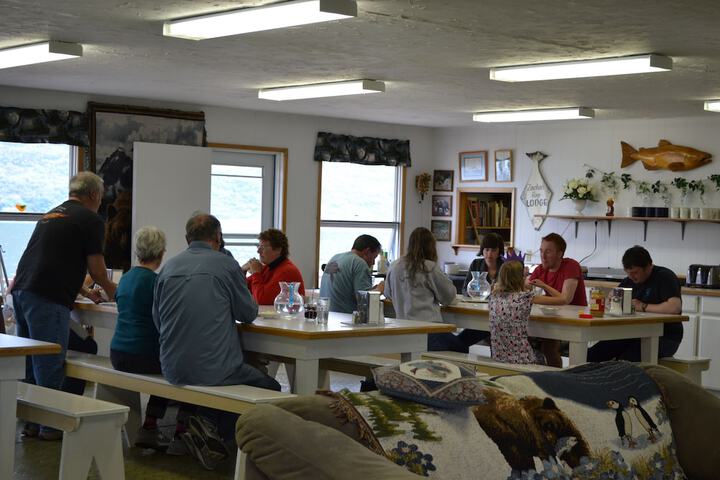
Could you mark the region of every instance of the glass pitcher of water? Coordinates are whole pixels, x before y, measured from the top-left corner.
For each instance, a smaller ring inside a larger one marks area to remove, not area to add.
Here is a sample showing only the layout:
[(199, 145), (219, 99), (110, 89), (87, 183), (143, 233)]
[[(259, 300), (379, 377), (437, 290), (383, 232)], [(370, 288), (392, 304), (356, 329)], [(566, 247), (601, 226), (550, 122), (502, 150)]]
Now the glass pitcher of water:
[(300, 282), (279, 282), (281, 291), (276, 297), (274, 301), (274, 305), (276, 312), (283, 314), (288, 314), (293, 315), (303, 313), (304, 310), (303, 299), (299, 292), (299, 288)]
[(473, 299), (484, 300), (490, 295), (491, 289), (490, 284), (487, 280), (487, 272), (471, 271), (472, 279), (467, 286), (467, 295)]

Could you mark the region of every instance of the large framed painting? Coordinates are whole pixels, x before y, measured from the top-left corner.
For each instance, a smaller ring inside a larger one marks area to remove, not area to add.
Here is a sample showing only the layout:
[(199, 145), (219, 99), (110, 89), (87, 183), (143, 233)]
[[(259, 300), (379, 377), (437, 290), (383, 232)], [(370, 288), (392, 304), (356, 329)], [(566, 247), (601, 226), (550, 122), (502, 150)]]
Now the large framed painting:
[(460, 182), (479, 181), (488, 181), (488, 151), (468, 151), (459, 153)]
[(195, 112), (89, 102), (87, 110), (90, 139), (88, 169), (102, 177), (105, 184), (105, 193), (98, 213), (106, 220), (105, 243), (105, 258), (108, 268), (129, 269), (131, 261), (130, 243), (132, 215), (133, 141), (194, 146), (206, 146), (205, 116), (203, 112)]

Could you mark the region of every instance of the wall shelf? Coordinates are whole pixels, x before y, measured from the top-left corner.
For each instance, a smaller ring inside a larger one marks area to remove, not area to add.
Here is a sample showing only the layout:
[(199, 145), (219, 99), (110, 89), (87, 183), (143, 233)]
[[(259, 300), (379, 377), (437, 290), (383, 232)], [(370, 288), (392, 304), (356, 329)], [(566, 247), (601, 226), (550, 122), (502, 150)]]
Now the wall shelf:
[(484, 236), (490, 233), (496, 233), (502, 237), (506, 245), (512, 245), (514, 241), (515, 195), (515, 188), (469, 188), (463, 187), (456, 190), (457, 196), (456, 232), (455, 239), (457, 243), (451, 246), (457, 256), (459, 250), (478, 250)]
[(644, 242), (647, 238), (647, 228), (648, 222), (675, 222), (681, 224), (681, 236), (684, 241), (686, 223), (705, 223), (720, 224), (720, 220), (692, 219), (671, 218), (657, 217), (643, 217), (595, 216), (573, 215), (535, 215), (536, 217), (562, 219), (575, 222), (575, 238), (577, 238), (578, 232), (578, 226), (580, 222), (594, 222), (596, 226), (599, 221), (606, 221), (608, 224), (608, 236), (611, 236), (612, 223), (615, 221), (641, 221), (644, 225)]

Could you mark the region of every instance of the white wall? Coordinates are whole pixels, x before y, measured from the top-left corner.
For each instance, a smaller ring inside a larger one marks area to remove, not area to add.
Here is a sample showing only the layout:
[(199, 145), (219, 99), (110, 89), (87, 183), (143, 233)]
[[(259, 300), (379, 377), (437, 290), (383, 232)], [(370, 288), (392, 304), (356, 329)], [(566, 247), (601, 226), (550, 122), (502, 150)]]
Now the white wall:
[[(520, 204), (519, 197), (529, 175), (531, 162), (524, 153), (538, 150), (550, 155), (541, 163), (541, 170), (553, 193), (549, 214), (574, 214), (573, 203), (567, 200), (560, 202), (562, 184), (569, 178), (583, 176), (586, 170), (582, 164), (588, 164), (601, 170), (620, 172), (620, 140), (626, 141), (636, 148), (656, 146), (659, 138), (712, 153), (716, 158), (711, 164), (689, 172), (648, 171), (638, 162), (623, 170), (637, 179), (654, 182), (659, 179), (667, 182), (678, 175), (691, 179), (699, 179), (720, 171), (720, 115), (707, 115), (702, 117), (652, 120), (591, 120), (514, 125), (481, 125), (465, 128), (439, 129), (435, 144), (436, 169), (455, 169), (456, 186), (480, 187), (515, 186), (517, 192), (515, 244), (522, 250), (537, 250), (542, 236), (554, 231), (562, 234), (569, 244), (566, 255), (579, 260), (593, 252), (595, 230), (592, 222), (580, 224), (578, 239), (574, 239), (574, 224), (563, 220), (548, 219), (538, 232), (532, 228), (525, 207)], [(645, 246), (650, 252), (656, 264), (664, 265), (680, 273), (685, 272), (689, 263), (720, 264), (720, 225), (689, 223), (682, 241), (680, 223), (649, 223), (647, 241), (643, 243), (643, 223), (613, 222), (612, 235), (608, 237), (606, 222), (599, 223), (597, 251), (583, 263), (588, 266), (621, 267), (621, 255), (627, 247), (637, 244)], [(490, 181), (458, 184), (458, 151), (489, 150)], [(514, 184), (498, 184), (494, 183), (493, 150), (509, 148), (514, 151)], [(616, 215), (625, 217), (628, 206), (643, 206), (632, 189), (621, 192), (616, 199)], [(450, 247), (452, 242), (440, 242), (440, 261), (470, 262), (476, 252), (463, 251), (456, 257)], [(602, 194), (600, 203), (590, 203), (584, 214), (604, 216), (606, 194)], [(720, 207), (720, 194), (712, 187), (705, 196), (706, 206)], [(690, 196), (688, 200), (690, 206), (701, 205), (699, 198)], [(676, 193), (672, 205), (678, 205), (680, 200)], [(457, 213), (457, 195), (454, 194), (455, 209)], [(659, 199), (654, 205), (663, 206)]]
[(413, 228), (419, 225), (429, 225), (429, 214), (428, 201), (420, 205), (414, 189), (414, 178), (420, 171), (432, 171), (434, 129), (322, 117), (283, 114), (186, 104), (176, 104), (141, 99), (93, 96), (84, 94), (0, 87), (0, 105), (31, 108), (66, 109), (84, 111), (88, 101), (205, 111), (208, 142), (289, 148), (286, 234), (290, 243), (293, 260), (301, 270), (306, 283), (312, 285), (315, 262), (317, 188), (318, 164), (312, 160), (317, 131), (324, 131), (361, 136), (375, 136), (389, 138), (410, 139), (413, 166), (407, 171), (406, 237)]

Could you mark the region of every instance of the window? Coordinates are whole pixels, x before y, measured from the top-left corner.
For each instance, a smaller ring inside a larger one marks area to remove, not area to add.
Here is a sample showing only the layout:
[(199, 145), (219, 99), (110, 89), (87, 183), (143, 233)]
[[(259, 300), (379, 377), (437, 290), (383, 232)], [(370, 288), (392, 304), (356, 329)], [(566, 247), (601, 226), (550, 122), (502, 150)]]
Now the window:
[(221, 221), (226, 247), (240, 264), (257, 255), (257, 237), (260, 232), (277, 224), (275, 212), (275, 186), (277, 154), (259, 153), (217, 148), (213, 153), (213, 163), (211, 173), (211, 213)]
[(67, 200), (69, 178), (73, 169), (76, 148), (61, 144), (32, 144), (0, 142), (0, 171), (2, 175), (0, 186), (0, 245), (8, 277), (14, 276), (19, 261), (38, 220), (44, 213)]
[(402, 167), (360, 165), (349, 163), (323, 162), (321, 166), (322, 176), (321, 181), (319, 257), (318, 267), (325, 263), (335, 254), (350, 250), (355, 239), (362, 234), (368, 234), (376, 237), (391, 258), (398, 258), (400, 250), (400, 240), (402, 185)]

